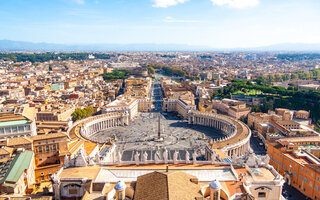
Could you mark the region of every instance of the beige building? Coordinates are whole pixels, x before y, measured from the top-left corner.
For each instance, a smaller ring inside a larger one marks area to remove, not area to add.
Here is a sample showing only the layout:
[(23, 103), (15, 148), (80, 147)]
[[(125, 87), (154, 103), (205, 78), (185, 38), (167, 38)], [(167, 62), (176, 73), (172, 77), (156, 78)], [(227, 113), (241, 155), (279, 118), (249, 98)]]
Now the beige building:
[(36, 116), (36, 120), (39, 121), (69, 121), (71, 120), (71, 116), (75, 109), (74, 107), (70, 107), (66, 106), (68, 107), (56, 108), (52, 108), (42, 111), (37, 112)]
[(168, 97), (163, 99), (163, 101), (162, 110), (165, 112), (176, 112), (181, 116), (184, 118), (187, 118), (187, 115), (190, 110), (196, 110), (196, 107), (194, 99), (194, 95), (189, 91), (185, 92), (185, 91), (181, 92), (176, 92), (172, 94), (172, 95)]
[(229, 99), (223, 99), (222, 101), (218, 100), (213, 100), (212, 103), (212, 108), (215, 109), (224, 114), (226, 114), (234, 118), (238, 119), (242, 118), (246, 118), (251, 111), (251, 108), (247, 107), (245, 102)]
[(102, 110), (103, 113), (122, 112), (128, 112), (129, 114), (129, 119), (132, 119), (138, 116), (139, 114), (139, 112), (150, 112), (152, 108), (151, 109), (152, 102), (147, 98), (139, 98), (129, 97), (125, 95), (123, 95), (116, 98), (118, 99), (106, 105)]
[(224, 166), (181, 164), (177, 165), (171, 164), (167, 166), (167, 171), (165, 165), (150, 166), (146, 165), (132, 166), (128, 165), (114, 166), (106, 168), (98, 165), (94, 166), (80, 167), (76, 168), (77, 173), (75, 173), (75, 168), (67, 168), (60, 171), (54, 175), (52, 180), (53, 186), (54, 196), (56, 200), (63, 200), (73, 198), (83, 199), (100, 198), (104, 198), (107, 200), (122, 200), (126, 199), (147, 200), (161, 199), (165, 200), (200, 199), (220, 200), (243, 199), (258, 199), (279, 200), (283, 199), (281, 192), (282, 192), (283, 178), (274, 169), (267, 166), (260, 166), (257, 168), (234, 166), (235, 167)]

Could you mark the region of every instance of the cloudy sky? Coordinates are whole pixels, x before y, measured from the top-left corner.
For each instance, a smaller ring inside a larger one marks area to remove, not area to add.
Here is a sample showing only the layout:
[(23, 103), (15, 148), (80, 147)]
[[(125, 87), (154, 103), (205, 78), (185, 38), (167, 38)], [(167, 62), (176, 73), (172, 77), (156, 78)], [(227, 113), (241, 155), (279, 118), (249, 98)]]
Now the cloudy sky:
[(115, 43), (127, 44), (138, 43), (179, 44), (202, 45), (219, 48), (242, 47), (252, 47), (283, 43), (320, 43), (320, 0), (0, 0), (0, 39), (4, 39), (24, 41), (72, 44)]

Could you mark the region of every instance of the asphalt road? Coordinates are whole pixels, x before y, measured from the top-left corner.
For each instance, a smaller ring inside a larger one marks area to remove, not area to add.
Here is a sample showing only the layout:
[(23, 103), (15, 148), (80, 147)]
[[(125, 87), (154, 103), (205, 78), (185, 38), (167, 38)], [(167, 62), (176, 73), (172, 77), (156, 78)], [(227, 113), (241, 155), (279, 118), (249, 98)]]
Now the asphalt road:
[(255, 137), (251, 136), (250, 141), (250, 145), (255, 154), (260, 155), (265, 155), (266, 153), (266, 151), (264, 145), (262, 146), (261, 147), (260, 143), (264, 143), (257, 137)]
[(289, 186), (285, 183), (283, 187), (283, 191), (282, 194), (285, 198), (287, 200), (305, 200), (309, 199), (298, 190), (290, 186)]

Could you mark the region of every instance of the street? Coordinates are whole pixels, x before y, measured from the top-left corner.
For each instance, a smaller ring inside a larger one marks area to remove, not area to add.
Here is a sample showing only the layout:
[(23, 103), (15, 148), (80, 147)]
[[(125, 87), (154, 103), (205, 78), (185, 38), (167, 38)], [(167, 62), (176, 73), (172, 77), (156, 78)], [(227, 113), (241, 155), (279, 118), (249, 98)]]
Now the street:
[(266, 153), (265, 147), (264, 145), (260, 145), (261, 143), (264, 144), (263, 143), (259, 137), (257, 137), (251, 136), (250, 141), (250, 145), (255, 154), (260, 155), (265, 155)]

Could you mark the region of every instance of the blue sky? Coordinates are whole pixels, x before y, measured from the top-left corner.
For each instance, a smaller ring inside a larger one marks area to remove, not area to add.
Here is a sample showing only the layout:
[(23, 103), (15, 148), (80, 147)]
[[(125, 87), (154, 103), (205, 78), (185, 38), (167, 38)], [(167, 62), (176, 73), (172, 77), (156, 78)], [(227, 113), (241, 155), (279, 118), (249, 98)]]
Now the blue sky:
[(0, 0), (0, 39), (4, 39), (24, 41), (72, 44), (113, 43), (145, 43), (202, 45), (219, 48), (242, 47), (252, 47), (282, 43), (320, 43), (320, 0)]

